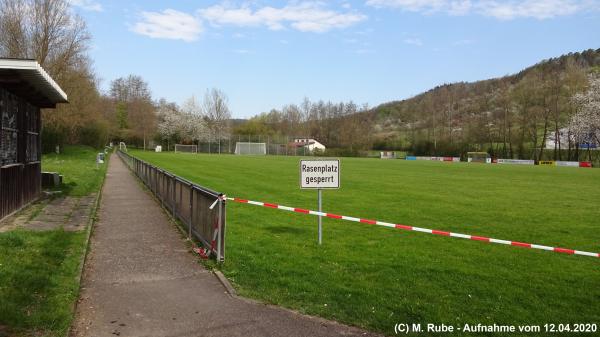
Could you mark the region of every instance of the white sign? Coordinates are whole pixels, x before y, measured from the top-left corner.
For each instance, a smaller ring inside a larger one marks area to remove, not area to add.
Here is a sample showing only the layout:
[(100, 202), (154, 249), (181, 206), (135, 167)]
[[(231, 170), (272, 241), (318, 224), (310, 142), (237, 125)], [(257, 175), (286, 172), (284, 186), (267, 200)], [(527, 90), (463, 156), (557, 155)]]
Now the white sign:
[(300, 185), (302, 189), (336, 189), (340, 187), (340, 165), (339, 160), (300, 160)]
[(573, 161), (556, 161), (556, 166), (576, 167), (579, 167), (579, 162)]
[(508, 164), (527, 165), (534, 165), (536, 161), (532, 160), (528, 160), (508, 159), (497, 159), (497, 163), (500, 164)]

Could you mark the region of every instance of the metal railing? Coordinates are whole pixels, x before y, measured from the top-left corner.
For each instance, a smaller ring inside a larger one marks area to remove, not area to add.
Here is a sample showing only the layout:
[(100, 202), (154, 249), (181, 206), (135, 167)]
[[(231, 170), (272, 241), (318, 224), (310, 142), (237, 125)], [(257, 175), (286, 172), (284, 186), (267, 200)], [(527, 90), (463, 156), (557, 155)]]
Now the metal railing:
[(121, 151), (117, 151), (118, 155), (134, 173), (148, 188), (168, 211), (186, 227), (189, 237), (197, 240), (220, 262), (224, 261), (225, 253), (226, 202), (222, 194), (198, 185)]

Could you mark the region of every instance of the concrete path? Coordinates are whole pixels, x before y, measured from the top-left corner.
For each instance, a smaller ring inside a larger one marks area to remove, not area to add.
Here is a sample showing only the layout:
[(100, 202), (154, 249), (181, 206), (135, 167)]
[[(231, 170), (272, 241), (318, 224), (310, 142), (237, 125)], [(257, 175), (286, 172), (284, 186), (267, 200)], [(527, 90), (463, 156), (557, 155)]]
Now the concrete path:
[(96, 200), (96, 193), (83, 197), (58, 197), (50, 199), (42, 199), (28, 206), (11, 217), (4, 220), (0, 223), (0, 232), (3, 232), (20, 228), (37, 231), (44, 231), (62, 228), (66, 231), (84, 231), (89, 223), (89, 218)]
[(91, 241), (91, 250), (86, 263), (81, 295), (71, 336), (283, 336), (367, 336), (372, 334), (333, 322), (302, 315), (280, 308), (264, 305), (230, 296), (212, 273), (204, 269), (189, 251), (184, 239), (148, 192), (144, 191), (120, 159), (114, 154), (109, 163), (109, 167), (99, 210), (99, 220), (95, 225)]

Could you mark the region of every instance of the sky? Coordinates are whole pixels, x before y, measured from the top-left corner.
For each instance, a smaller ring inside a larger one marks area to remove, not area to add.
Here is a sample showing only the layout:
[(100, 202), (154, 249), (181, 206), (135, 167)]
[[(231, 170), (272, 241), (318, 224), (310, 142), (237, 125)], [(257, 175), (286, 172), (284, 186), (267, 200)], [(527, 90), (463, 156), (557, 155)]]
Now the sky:
[(427, 0), (241, 1), (229, 0), (207, 1), (168, 1), (70, 0), (74, 10), (86, 20), (92, 39), (89, 52), (104, 91), (108, 89), (111, 80), (131, 74), (140, 75), (148, 82), (153, 96), (180, 104), (193, 95), (200, 99), (208, 88), (219, 88), (227, 94), (233, 118), (245, 118), (293, 103), (299, 103), (306, 97), (312, 100), (351, 101), (373, 107), (389, 101), (405, 99), (441, 84), (462, 81), (474, 81), (512, 74), (545, 59), (600, 46), (600, 0), (495, 1), (489, 0)]

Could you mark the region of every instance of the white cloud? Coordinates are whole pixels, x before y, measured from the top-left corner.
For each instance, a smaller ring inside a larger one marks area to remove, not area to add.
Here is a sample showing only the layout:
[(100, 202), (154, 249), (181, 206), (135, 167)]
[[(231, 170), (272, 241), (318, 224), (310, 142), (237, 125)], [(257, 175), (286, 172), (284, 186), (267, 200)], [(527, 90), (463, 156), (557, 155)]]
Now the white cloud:
[(91, 11), (95, 11), (99, 12), (104, 10), (101, 4), (95, 1), (91, 0), (69, 0), (69, 3), (74, 6), (79, 7), (85, 10)]
[(444, 0), (369, 0), (365, 3), (368, 5), (381, 8), (382, 7), (386, 7), (399, 8), (410, 11), (421, 12), (429, 12), (441, 10), (445, 6), (448, 1)]
[(549, 19), (554, 17), (571, 15), (580, 12), (591, 10), (598, 10), (600, 6), (599, 0), (510, 0), (506, 1), (486, 0), (366, 0), (367, 5), (379, 8), (397, 8), (408, 11), (417, 12), (425, 14), (442, 13), (450, 15), (466, 15), (472, 13), (492, 17), (503, 20), (522, 18)]
[(199, 15), (205, 20), (216, 26), (222, 26), (226, 25), (246, 27), (257, 27), (264, 26), (272, 30), (282, 30), (290, 27), (299, 31), (306, 32), (315, 32), (319, 33), (328, 31), (334, 29), (345, 28), (365, 20), (366, 16), (357, 12), (340, 12), (326, 8), (324, 3), (320, 2), (304, 1), (306, 2), (293, 2), (283, 7), (279, 8), (267, 6), (254, 9), (246, 5), (238, 7), (222, 4), (216, 5), (198, 10)]
[(357, 49), (353, 52), (356, 54), (362, 55), (369, 54), (374, 54), (376, 50), (364, 48), (362, 49)]
[(402, 41), (406, 44), (408, 44), (418, 46), (422, 46), (423, 44), (423, 43), (420, 39), (416, 38), (407, 38)]
[(131, 29), (133, 32), (153, 38), (159, 38), (181, 40), (188, 42), (196, 40), (203, 31), (201, 22), (195, 17), (189, 14), (170, 9), (167, 9), (161, 12), (141, 12), (141, 21), (137, 22)]
[(470, 39), (461, 39), (463, 40), (458, 40), (453, 42), (453, 45), (458, 46), (470, 45), (474, 43), (475, 43), (475, 41)]
[(500, 19), (507, 20), (517, 18), (524, 18), (529, 17), (539, 19), (547, 19), (559, 16), (565, 16), (574, 14), (585, 9), (586, 5), (582, 1), (562, 0), (552, 0), (540, 1), (528, 0), (526, 1), (518, 1), (505, 2), (489, 1), (481, 4), (480, 9), (481, 13), (487, 16), (491, 16)]

